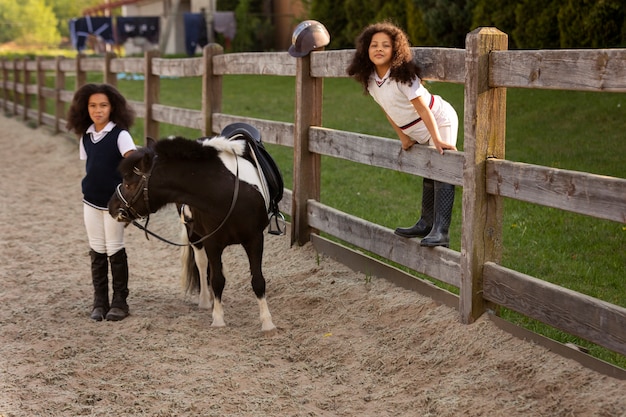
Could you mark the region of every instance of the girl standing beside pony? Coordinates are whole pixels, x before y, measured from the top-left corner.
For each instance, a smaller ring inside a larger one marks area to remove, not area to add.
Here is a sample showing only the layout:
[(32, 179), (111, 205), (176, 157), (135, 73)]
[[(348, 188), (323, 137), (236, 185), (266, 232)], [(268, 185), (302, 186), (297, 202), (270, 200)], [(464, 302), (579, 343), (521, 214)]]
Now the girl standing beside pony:
[[(91, 269), (94, 297), (91, 319), (98, 321), (107, 320), (116, 322), (129, 316), (129, 308), (127, 303), (128, 289), (128, 269), (127, 256), (124, 245), (124, 224), (117, 221), (109, 214), (107, 204), (117, 185), (123, 181), (117, 169), (121, 160), (137, 148), (128, 130), (134, 121), (135, 113), (124, 98), (115, 87), (107, 84), (86, 84), (76, 91), (68, 113), (66, 128), (81, 135), (79, 146), (80, 159), (86, 161), (86, 174), (82, 181), (84, 223), (86, 227), (90, 247)], [(113, 294), (110, 304), (108, 294), (108, 268), (110, 262)]]
[[(388, 120), (399, 137), (403, 150), (407, 150), (415, 144), (434, 146), (441, 155), (447, 149), (456, 150), (458, 126), (458, 116), (453, 107), (439, 96), (431, 95), (422, 84), (417, 66), (414, 62), (407, 36), (399, 27), (387, 22), (368, 25), (357, 38), (355, 55), (347, 70), (348, 74), (363, 85), (365, 94), (369, 93), (385, 112)], [(422, 237), (421, 246), (449, 246), (449, 228), (454, 200), (454, 185), (424, 178), (423, 182), (421, 218), (412, 227), (395, 229), (396, 234), (407, 238)]]

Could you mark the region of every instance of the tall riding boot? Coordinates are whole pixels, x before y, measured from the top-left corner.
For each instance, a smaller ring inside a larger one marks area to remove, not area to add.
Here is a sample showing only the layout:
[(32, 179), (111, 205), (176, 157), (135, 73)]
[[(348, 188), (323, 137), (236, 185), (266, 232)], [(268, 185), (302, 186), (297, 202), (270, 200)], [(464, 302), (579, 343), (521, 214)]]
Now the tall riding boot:
[(423, 178), (422, 203), (422, 210), (421, 217), (414, 226), (407, 228), (396, 228), (394, 233), (397, 235), (408, 238), (420, 237), (424, 237), (431, 231), (434, 219), (434, 180), (427, 178)]
[(126, 301), (129, 293), (128, 286), (128, 268), (126, 250), (123, 248), (109, 257), (111, 268), (113, 294), (111, 304), (111, 308), (106, 316), (106, 320), (111, 321), (121, 321), (129, 315), (129, 308)]
[(449, 231), (455, 195), (454, 185), (437, 181), (435, 183), (435, 202), (434, 206), (435, 212), (435, 218), (433, 227), (428, 236), (421, 240), (420, 245), (429, 247), (440, 246), (449, 247)]
[(89, 253), (91, 260), (91, 267), (92, 281), (94, 289), (94, 297), (92, 313), (90, 314), (91, 319), (98, 321), (103, 321), (109, 310), (108, 285), (108, 265), (106, 253), (99, 253), (91, 249)]

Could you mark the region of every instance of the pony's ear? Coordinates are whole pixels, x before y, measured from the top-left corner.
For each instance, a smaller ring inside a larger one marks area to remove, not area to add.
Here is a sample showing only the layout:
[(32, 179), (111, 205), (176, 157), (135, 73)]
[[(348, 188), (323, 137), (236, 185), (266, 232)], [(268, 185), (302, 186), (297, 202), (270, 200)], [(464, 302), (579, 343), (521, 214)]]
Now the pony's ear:
[(156, 145), (156, 140), (151, 137), (147, 136), (149, 137), (146, 137), (146, 144), (149, 149), (154, 149), (154, 148)]
[(148, 172), (150, 169), (152, 161), (152, 157), (150, 153), (145, 153), (142, 157), (139, 164), (139, 168), (141, 172)]

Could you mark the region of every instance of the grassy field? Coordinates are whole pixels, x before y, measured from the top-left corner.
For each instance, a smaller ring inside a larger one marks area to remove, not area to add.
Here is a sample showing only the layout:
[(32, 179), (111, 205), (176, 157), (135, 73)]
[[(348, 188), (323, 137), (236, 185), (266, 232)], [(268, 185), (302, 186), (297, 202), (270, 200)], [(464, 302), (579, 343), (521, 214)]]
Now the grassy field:
[[(506, 158), (510, 160), (626, 178), (626, 142), (623, 137), (626, 126), (626, 94), (508, 89), (507, 96)], [(504, 249), (502, 264), (513, 269), (626, 308), (626, 225), (587, 217), (514, 200), (505, 200), (503, 237)], [(322, 157), (322, 203), (390, 228), (412, 225), (418, 217), (421, 191), (421, 178), (332, 158)], [(259, 76), (225, 76), (223, 88), (223, 113), (289, 122), (293, 122), (294, 92), (295, 83), (293, 77)], [(326, 79), (324, 87), (323, 126), (394, 138), (394, 132), (373, 100), (363, 94), (359, 85), (350, 79)], [(188, 108), (200, 108), (200, 78), (163, 79), (160, 101), (164, 104)], [(502, 315), (507, 319), (562, 342), (572, 342), (589, 348), (593, 355), (626, 368), (626, 358), (504, 309)], [(427, 88), (451, 102), (460, 115), (458, 150), (463, 150), (463, 85), (429, 83)], [(292, 174), (292, 149), (268, 144), (284, 174), (286, 187), (291, 188)], [(461, 190), (458, 186), (451, 228), (451, 248), (460, 251)], [(119, 88), (129, 99), (143, 100), (143, 85), (141, 81), (119, 80)], [(199, 131), (162, 124), (160, 136), (176, 134), (192, 138), (199, 136)], [(142, 123), (140, 119), (131, 132), (139, 143), (143, 135)]]

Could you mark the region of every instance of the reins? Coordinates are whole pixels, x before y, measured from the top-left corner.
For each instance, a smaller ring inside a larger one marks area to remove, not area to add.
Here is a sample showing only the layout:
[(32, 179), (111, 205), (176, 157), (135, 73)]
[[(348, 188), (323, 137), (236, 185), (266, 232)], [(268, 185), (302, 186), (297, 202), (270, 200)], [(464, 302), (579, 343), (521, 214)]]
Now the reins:
[[(229, 210), (221, 222), (212, 232), (193, 242), (183, 243), (174, 242), (160, 236), (154, 232), (150, 231), (147, 227), (150, 216), (148, 193), (148, 185), (149, 179), (156, 164), (156, 154), (149, 173), (144, 173), (135, 167), (134, 173), (142, 177), (140, 183), (138, 190), (131, 200), (127, 201), (123, 196), (121, 192), (121, 184), (117, 185), (116, 192), (118, 196), (124, 204), (126, 209), (136, 218), (146, 218), (145, 225), (141, 225), (136, 219), (130, 222), (136, 227), (144, 231), (147, 239), (149, 235), (171, 245), (181, 247), (195, 245), (199, 244), (212, 236), (222, 228), (234, 210), (239, 192), (240, 179), (239, 176), (239, 164), (238, 157), (235, 153), (236, 168), (235, 181), (232, 201)], [(145, 216), (138, 213), (131, 205), (137, 201), (141, 193), (143, 193), (145, 203), (149, 213)], [(184, 205), (181, 208), (181, 217), (183, 217), (182, 213)], [(122, 217), (124, 215), (122, 210)]]

